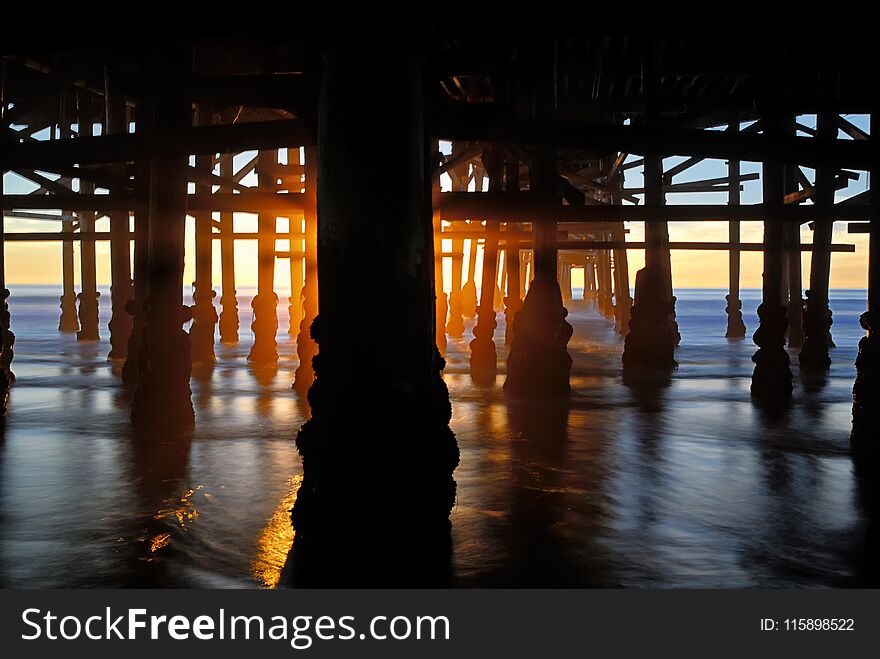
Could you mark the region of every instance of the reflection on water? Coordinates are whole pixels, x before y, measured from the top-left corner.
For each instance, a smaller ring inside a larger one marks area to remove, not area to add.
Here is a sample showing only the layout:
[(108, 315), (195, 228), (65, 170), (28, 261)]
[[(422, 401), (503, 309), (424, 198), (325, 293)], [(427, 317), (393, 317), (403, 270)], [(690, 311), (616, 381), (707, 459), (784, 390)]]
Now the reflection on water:
[[(574, 307), (572, 394), (563, 404), (510, 405), (500, 388), (504, 377), (503, 316), (497, 331), (500, 373), (494, 388), (474, 388), (467, 369), (470, 334), (449, 340), (447, 378), (453, 400), (453, 424), (462, 452), (453, 522), (453, 584), (463, 586), (852, 586), (878, 582), (875, 564), (867, 559), (865, 540), (871, 528), (869, 551), (877, 546), (877, 488), (854, 476), (848, 452), (852, 378), (864, 292), (836, 292), (834, 364), (828, 374), (800, 381), (794, 354), (795, 395), (790, 409), (780, 416), (755, 407), (749, 397), (751, 341), (726, 341), (723, 291), (677, 291), (682, 346), (677, 355), (680, 366), (665, 383), (623, 383), (619, 358), (622, 345), (602, 318)], [(288, 519), (302, 474), (293, 439), (309, 410), (289, 389), (297, 363), (295, 345), (285, 332), (278, 335), (280, 359), (277, 368), (247, 365), (251, 334), (242, 328), (240, 345), (217, 345), (217, 363), (194, 367), (192, 389), (198, 424), (188, 436), (136, 437), (130, 427), (126, 400), (107, 358), (108, 342), (84, 344), (57, 332), (57, 290), (15, 287), (10, 303), (17, 340), (16, 382), (0, 451), (0, 584), (7, 587), (107, 586), (276, 587), (295, 536)], [(750, 333), (756, 328), (757, 292), (746, 292), (744, 308)], [(249, 327), (249, 299), (240, 297), (241, 328)], [(103, 305), (103, 330), (109, 309)]]
[(260, 534), (258, 541), (257, 553), (251, 569), (252, 576), (263, 586), (273, 588), (277, 586), (281, 578), (282, 571), (287, 561), (288, 555), (293, 545), (295, 534), (290, 522), (290, 512), (296, 501), (298, 490), (302, 480), (302, 476), (294, 476), (289, 481), (289, 492), (282, 499), (277, 508)]

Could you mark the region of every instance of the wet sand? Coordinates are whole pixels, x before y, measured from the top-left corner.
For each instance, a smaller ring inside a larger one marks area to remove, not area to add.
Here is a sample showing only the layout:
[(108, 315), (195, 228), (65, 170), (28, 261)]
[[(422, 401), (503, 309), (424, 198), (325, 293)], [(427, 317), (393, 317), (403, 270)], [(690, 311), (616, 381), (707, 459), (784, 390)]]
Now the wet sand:
[[(608, 322), (580, 303), (572, 304), (572, 395), (567, 404), (512, 405), (503, 394), (503, 315), (496, 333), (501, 369), (494, 388), (476, 388), (466, 370), (469, 335), (449, 341), (446, 376), (453, 402), (453, 423), (462, 453), (453, 523), (453, 586), (764, 587), (866, 585), (869, 580), (863, 547), (867, 524), (849, 454), (851, 387), (863, 291), (836, 293), (834, 365), (824, 381), (801, 383), (794, 354), (795, 396), (789, 413), (770, 417), (753, 405), (748, 394), (753, 342), (724, 340), (723, 291), (680, 291), (679, 320), (683, 340), (669, 385), (650, 391), (633, 390), (621, 381), (621, 343)], [(85, 344), (57, 331), (57, 297), (54, 289), (14, 287), (10, 306), (17, 338), (14, 368), (17, 378), (0, 447), (0, 585), (7, 587), (270, 587), (276, 585), (293, 537), (288, 518), (301, 470), (293, 439), (308, 412), (290, 388), (297, 362), (294, 343), (280, 332), (278, 369), (252, 369), (246, 359), (251, 340), (249, 298), (241, 295), (241, 343), (218, 347), (214, 367), (195, 367), (192, 385), (197, 424), (191, 437), (162, 437), (149, 448), (133, 437), (118, 376), (106, 361), (108, 304), (102, 304), (102, 342)], [(752, 291), (743, 304), (750, 336), (756, 325)], [(281, 332), (287, 329), (286, 304), (279, 305)]]

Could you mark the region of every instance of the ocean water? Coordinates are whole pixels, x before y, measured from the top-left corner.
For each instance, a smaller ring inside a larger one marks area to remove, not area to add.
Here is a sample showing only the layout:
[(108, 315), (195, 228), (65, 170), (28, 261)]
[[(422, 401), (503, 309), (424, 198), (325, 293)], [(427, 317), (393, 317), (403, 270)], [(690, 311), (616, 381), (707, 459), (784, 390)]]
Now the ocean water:
[[(448, 340), (446, 379), (453, 402), (453, 427), (462, 451), (453, 521), (452, 585), (460, 586), (738, 587), (861, 586), (871, 581), (863, 545), (868, 521), (849, 454), (851, 391), (865, 290), (833, 290), (834, 333), (833, 366), (825, 378), (801, 383), (794, 351), (795, 395), (789, 412), (771, 418), (752, 404), (748, 394), (759, 291), (742, 291), (747, 340), (725, 340), (724, 290), (676, 290), (682, 343), (669, 385), (646, 395), (623, 384), (620, 369), (621, 342), (608, 322), (578, 301), (570, 305), (573, 392), (568, 404), (535, 409), (509, 405), (501, 390), (505, 359), (503, 314), (496, 335), (501, 371), (493, 388), (474, 386), (467, 370), (470, 323), (464, 338)], [(103, 292), (101, 310), (102, 342), (86, 344), (58, 331), (58, 288), (13, 285), (10, 309), (17, 339), (10, 409), (0, 441), (0, 584), (4, 587), (275, 587), (294, 536), (287, 513), (294, 500), (302, 469), (292, 439), (309, 412), (290, 388), (297, 362), (284, 299), (279, 307), (279, 367), (254, 369), (248, 363), (251, 290), (240, 292), (240, 344), (218, 345), (216, 365), (194, 370), (192, 388), (198, 424), (189, 442), (170, 441), (148, 452), (132, 436), (118, 375), (106, 360), (110, 294)]]

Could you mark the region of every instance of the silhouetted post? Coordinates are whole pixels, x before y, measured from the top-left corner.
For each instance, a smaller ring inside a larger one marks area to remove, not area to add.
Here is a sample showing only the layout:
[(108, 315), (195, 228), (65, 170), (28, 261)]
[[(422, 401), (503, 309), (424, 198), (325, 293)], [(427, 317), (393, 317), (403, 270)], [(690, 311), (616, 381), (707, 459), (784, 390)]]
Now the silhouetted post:
[[(514, 325), (516, 316), (522, 308), (522, 295), (520, 242), (515, 238), (506, 237), (505, 263), (507, 275), (507, 290), (504, 298), (505, 312), (505, 344), (510, 345), (514, 335)], [(508, 152), (505, 176), (506, 188), (508, 192), (520, 192), (520, 160)], [(507, 223), (508, 234), (521, 230), (519, 224)]]
[[(494, 331), (497, 326), (495, 307), (495, 297), (497, 285), (499, 224), (497, 221), (486, 221), (485, 231), (480, 298), (480, 303), (477, 309), (477, 321), (473, 329), (474, 338), (470, 343), (471, 354), (470, 359), (471, 375), (475, 383), (484, 386), (493, 385), (497, 372), (497, 357), (494, 339)], [(488, 147), (483, 150), (482, 160), (488, 176), (490, 192), (501, 192), (504, 169), (504, 152), (498, 147)]]
[[(802, 315), (804, 303), (802, 292), (803, 287), (801, 265), (800, 232), (800, 224), (793, 222), (784, 223), (785, 261), (788, 267), (787, 278), (787, 315), (789, 323), (788, 342), (790, 347), (800, 347), (803, 343), (803, 336)], [(799, 191), (798, 172), (798, 166), (789, 164), (785, 168), (785, 194), (795, 194)], [(785, 115), (784, 124), (785, 133), (789, 135), (796, 135), (795, 120), (794, 115)]]
[[(278, 327), (277, 309), (278, 297), (274, 290), (275, 249), (277, 223), (275, 213), (263, 212), (258, 215), (258, 237), (257, 241), (258, 261), (258, 290), (252, 301), (253, 316), (252, 329), (255, 338), (248, 359), (260, 363), (277, 363), (278, 355), (276, 338)], [(274, 192), (276, 187), (273, 172), (277, 164), (277, 150), (260, 152), (257, 165), (258, 189), (265, 193)]]
[[(311, 329), (321, 349), (315, 363), (316, 379), (309, 393), (312, 415), (297, 437), (304, 475), (292, 515), (296, 536), (293, 552), (294, 576), (303, 582), (320, 585), (365, 582), (415, 585), (423, 580), (432, 556), (448, 551), (450, 511), (455, 500), (454, 470), (458, 462), (458, 447), (448, 424), (452, 414), (447, 390), (440, 374), (442, 363), (435, 344), (434, 251), (431, 212), (431, 161), (426, 129), (421, 54), (400, 33), (376, 35), (373, 31), (348, 33), (334, 44), (325, 60), (319, 115), (318, 258), (320, 313)], [(375, 147), (375, 135), (383, 135), (383, 152), (393, 164), (382, 186), (363, 174), (363, 156)], [(361, 277), (370, 271), (383, 287), (382, 296), (351, 296), (351, 282)], [(370, 77), (381, 70), (395, 82), (377, 95)]]
[(573, 296), (572, 292), (571, 275), (572, 266), (567, 257), (562, 256), (559, 260), (560, 261), (559, 270), (560, 276), (558, 277), (559, 281), (563, 303), (571, 301)]
[[(630, 291), (627, 250), (623, 248), (617, 248), (613, 250), (614, 268), (614, 306), (615, 324), (617, 332), (624, 336), (628, 333), (631, 314), (632, 299)], [(611, 235), (613, 242), (625, 242), (625, 230), (623, 222), (615, 223)], [(585, 265), (585, 279), (587, 275), (587, 269)], [(586, 283), (585, 285), (585, 297), (586, 295)]]
[[(62, 294), (59, 306), (61, 310), (58, 329), (63, 332), (79, 332), (79, 321), (77, 316), (76, 295), (74, 281), (74, 270), (75, 266), (73, 244), (73, 240), (65, 240), (62, 244)], [(62, 233), (73, 234), (74, 228), (72, 220), (62, 220)], [(71, 214), (71, 211), (62, 211), (62, 215)]]
[[(110, 232), (111, 286), (111, 318), (108, 324), (111, 347), (108, 359), (115, 361), (125, 360), (132, 329), (132, 319), (125, 307), (132, 298), (130, 219), (128, 211), (111, 211), (109, 216)], [(120, 97), (111, 97), (107, 105), (106, 129), (109, 134), (121, 134), (128, 133), (128, 113), (125, 101)], [(114, 165), (113, 171), (117, 178), (125, 179), (125, 165)]]
[[(99, 340), (98, 301), (99, 294), (97, 290), (96, 275), (96, 254), (94, 238), (84, 238), (80, 241), (81, 263), (81, 291), (78, 295), (80, 330), (77, 334), (77, 340), (94, 341)], [(78, 137), (92, 137), (93, 130), (90, 92), (80, 89), (77, 93), (78, 117)], [(93, 233), (95, 229), (95, 213), (91, 211), (79, 211), (78, 216), (81, 233)], [(79, 193), (84, 194), (94, 194), (94, 184), (83, 178), (79, 178)]]
[[(221, 306), (221, 311), (219, 319), (220, 342), (225, 343), (238, 343), (239, 319), (237, 297), (237, 292), (235, 288), (235, 267), (234, 216), (232, 212), (220, 212), (221, 273), (221, 282), (222, 292), (220, 300)], [(220, 156), (220, 176), (225, 179), (232, 179), (234, 175), (234, 163), (232, 154), (226, 154)], [(222, 184), (218, 189), (218, 193), (232, 193), (231, 187)]]
[(504, 308), (504, 296), (503, 292), (506, 288), (507, 276), (507, 257), (504, 249), (499, 248), (498, 255), (498, 260), (500, 272), (500, 285), (497, 279), (495, 285), (495, 294), (493, 300), (493, 310), (497, 313), (502, 312)]
[(303, 317), (297, 339), (297, 351), (299, 363), (295, 373), (293, 388), (301, 395), (305, 395), (314, 381), (313, 359), (319, 350), (311, 331), (311, 327), (318, 313), (319, 296), (317, 255), (318, 249), (317, 186), (318, 170), (318, 150), (312, 146), (305, 149), (304, 214), (305, 236), (305, 279), (303, 291)]
[[(8, 408), (10, 388), (15, 378), (11, 370), (15, 337), (11, 330), (11, 318), (8, 306), (8, 299), (11, 292), (6, 288), (5, 269), (5, 225), (4, 208), (0, 205), (0, 418), (5, 417)], [(5, 171), (0, 168), (0, 197), (4, 192), (4, 185), (3, 180)], [(5, 110), (5, 101), (0, 104), (0, 111)]]
[[(463, 319), (463, 298), (462, 291), (463, 283), (462, 279), (464, 262), (464, 238), (453, 238), (451, 242), (451, 287), (449, 299), (449, 314), (446, 329), (447, 334), (454, 337), (461, 337), (465, 330)], [(450, 177), (452, 191), (463, 191), (460, 173), (459, 171), (452, 171)], [(457, 230), (468, 227), (465, 222), (453, 222), (450, 227), (451, 230)], [(460, 149), (460, 143), (453, 142), (452, 147), (453, 156)], [(466, 166), (462, 169), (467, 170)]]
[[(567, 315), (557, 277), (557, 231), (555, 222), (542, 222), (537, 218), (533, 224), (534, 240), (534, 279), (524, 300), (523, 307), (514, 320), (514, 335), (508, 359), (508, 373), (504, 388), (512, 395), (526, 397), (552, 397), (566, 395), (570, 390), (569, 379), (571, 359), (567, 351), (567, 345), (573, 330), (565, 319)], [(543, 194), (558, 194), (554, 151), (539, 148), (535, 153), (532, 172), (531, 190)]]
[[(454, 337), (461, 337), (464, 333), (462, 287), (463, 283), (462, 279), (464, 259), (464, 238), (453, 238), (451, 242), (451, 289), (449, 299), (449, 315), (446, 327), (447, 334)], [(452, 223), (451, 229), (456, 230), (465, 223)]]
[[(816, 213), (814, 224), (809, 287), (803, 313), (804, 343), (799, 358), (801, 368), (824, 370), (830, 367), (829, 349), (832, 345), (830, 330), (832, 323), (832, 313), (829, 307), (829, 285), (833, 228), (832, 214), (835, 190), (835, 170), (829, 167), (819, 167), (816, 171), (814, 202)], [(817, 139), (836, 139), (838, 132), (838, 117), (836, 113), (825, 111), (817, 115)], [(829, 86), (824, 70), (821, 74), (823, 88)]]
[(584, 270), (585, 268), (585, 274), (584, 299), (589, 301), (593, 305), (597, 305), (596, 282), (595, 258), (589, 256), (585, 258)]
[[(290, 295), (288, 299), (289, 326), (288, 335), (297, 336), (303, 316), (302, 301), (302, 296), (304, 280), (304, 263), (302, 255), (303, 248), (302, 217), (296, 215), (288, 218), (289, 222), (288, 226), (290, 254), (289, 264), (290, 270)], [(297, 165), (302, 167), (300, 149), (291, 147), (288, 150), (287, 165)]]
[[(79, 332), (79, 326), (74, 279), (75, 265), (73, 240), (64, 240), (62, 244), (62, 295), (60, 299), (60, 306), (61, 312), (58, 329), (64, 332)], [(58, 127), (59, 139), (65, 139), (71, 137), (70, 123), (66, 116), (66, 95), (61, 94), (59, 98), (59, 122)], [(62, 233), (74, 233), (74, 228), (72, 219), (62, 220)], [(60, 177), (57, 182), (67, 188), (71, 188), (71, 179), (67, 177)], [(62, 210), (62, 216), (72, 217), (73, 213), (67, 210)], [(56, 138), (53, 130), (52, 139)]]
[[(677, 332), (673, 323), (673, 302), (666, 282), (663, 246), (664, 236), (662, 229), (656, 230), (653, 222), (646, 222), (645, 229), (646, 236), (645, 267), (636, 273), (635, 296), (623, 357), (624, 367), (644, 368), (665, 370), (675, 368), (674, 352), (677, 342)], [(647, 206), (663, 206), (662, 179), (662, 159), (658, 156), (649, 154), (644, 159), (645, 199)]]
[[(214, 344), (216, 327), (218, 316), (213, 301), (217, 294), (212, 288), (213, 249), (213, 218), (210, 210), (202, 210), (193, 212), (195, 223), (195, 280), (193, 284), (193, 321), (190, 331), (192, 350), (192, 362), (197, 363), (209, 363), (215, 360)], [(212, 171), (212, 156), (208, 154), (198, 154), (195, 159), (195, 171), (196, 177), (195, 190), (197, 194), (210, 195), (213, 187), (206, 180)], [(196, 116), (198, 125), (210, 125), (211, 121), (210, 111), (200, 105), (197, 110)]]
[[(769, 154), (763, 165), (762, 183), (763, 187), (763, 202), (765, 206), (762, 303), (758, 308), (759, 326), (752, 338), (759, 348), (752, 359), (755, 364), (751, 387), (751, 394), (763, 402), (777, 403), (788, 401), (792, 391), (792, 376), (789, 365), (789, 356), (785, 349), (785, 335), (788, 323), (781, 293), (783, 274), (784, 227), (783, 220), (785, 173), (783, 164), (776, 154)], [(770, 96), (765, 99), (768, 104), (763, 120), (765, 135), (780, 135), (783, 131), (783, 118), (777, 104), (777, 96)], [(773, 92), (772, 81), (767, 80), (769, 91)]]
[(857, 374), (853, 390), (853, 428), (851, 438), (856, 459), (861, 462), (869, 459), (875, 469), (880, 457), (880, 445), (877, 440), (880, 435), (880, 194), (874, 185), (880, 178), (880, 117), (880, 91), (876, 74), (871, 79), (871, 95), (870, 140), (873, 146), (873, 164), (869, 173), (871, 185), (870, 194), (871, 217), (869, 232), (868, 295), (866, 312), (860, 316), (860, 323), (866, 334), (859, 342), (859, 351), (855, 363)]
[[(135, 172), (134, 183), (136, 206), (134, 221), (133, 298), (125, 307), (132, 319), (132, 330), (130, 334), (126, 358), (122, 371), (123, 383), (130, 388), (136, 385), (141, 367), (140, 354), (146, 320), (146, 304), (149, 288), (148, 276), (149, 268), (149, 222), (151, 166), (149, 160), (142, 160), (135, 163)], [(140, 98), (136, 107), (136, 121), (135, 130), (139, 133), (148, 133), (152, 130), (153, 120), (152, 104), (148, 98)]]
[[(597, 251), (597, 258), (599, 265), (600, 281), (599, 302), (600, 310), (605, 317), (610, 319), (614, 317), (614, 311), (612, 285), (612, 271), (610, 250), (605, 249)], [(603, 234), (603, 239), (608, 237)]]
[(468, 278), (462, 289), (462, 315), (470, 320), (476, 316), (477, 306), (478, 301), (475, 280), (476, 263), (477, 259), (478, 241), (477, 235), (475, 232), (470, 239), (469, 244)]
[[(447, 344), (446, 331), (446, 325), (449, 307), (446, 294), (444, 290), (442, 244), (442, 224), (440, 208), (440, 197), (441, 189), (439, 177), (432, 178), (432, 225), (434, 233), (433, 243), (436, 247), (434, 255), (435, 315), (437, 321), (435, 325), (435, 340), (440, 351), (445, 354)], [(431, 142), (432, 172), (439, 166), (440, 155), (439, 146), (435, 140)]]
[[(742, 302), (740, 298), (740, 283), (741, 253), (739, 248), (740, 240), (740, 222), (732, 219), (729, 223), (729, 293), (726, 297), (727, 328), (725, 336), (729, 338), (745, 338), (746, 330), (742, 316)], [(741, 201), (740, 179), (741, 171), (740, 161), (731, 159), (728, 163), (729, 186), (728, 191), (728, 204), (732, 206), (739, 206)], [(728, 132), (738, 133), (740, 126), (738, 114), (734, 113), (728, 125)]]
[(190, 317), (190, 309), (183, 306), (183, 274), (188, 160), (186, 155), (173, 153), (170, 133), (192, 127), (191, 105), (187, 85), (192, 59), (185, 49), (156, 49), (149, 61), (146, 83), (155, 103), (152, 130), (148, 131), (152, 142), (163, 147), (150, 159), (150, 190), (148, 261), (148, 296), (144, 306), (145, 318), (139, 357), (140, 369), (133, 403), (132, 420), (138, 426), (186, 427), (194, 422), (194, 414), (189, 383), (191, 372), (190, 337), (181, 327)]
[(532, 254), (531, 250), (520, 250), (521, 260), (520, 269), (521, 277), (520, 288), (522, 297), (526, 294), (533, 275), (532, 270)]
[[(679, 339), (672, 294), (670, 260), (668, 245), (668, 229), (665, 221), (650, 221), (645, 223), (645, 267), (636, 274), (634, 303), (631, 310), (631, 317), (622, 358), (624, 368), (634, 369), (668, 370), (676, 367), (674, 352)], [(649, 126), (657, 125), (660, 119), (659, 79), (651, 52), (646, 52), (643, 58), (642, 80), (646, 106), (645, 124)], [(646, 206), (659, 207), (665, 205), (662, 156), (658, 154), (646, 154), (644, 158), (644, 194)]]
[[(572, 333), (572, 326), (565, 320), (568, 313), (564, 306), (557, 277), (558, 239), (555, 218), (535, 218), (533, 225), (534, 244), (533, 261), (534, 279), (528, 290), (523, 305), (514, 322), (514, 335), (508, 358), (507, 378), (504, 385), (505, 391), (517, 397), (536, 398), (566, 396), (570, 390), (569, 378), (572, 361), (567, 351), (567, 345)], [(536, 118), (550, 118), (555, 111), (556, 71), (555, 43), (535, 42), (532, 60), (534, 84), (533, 108)], [(554, 149), (541, 146), (534, 149), (532, 166), (530, 172), (530, 190), (538, 194), (558, 197), (561, 206), (561, 193)]]

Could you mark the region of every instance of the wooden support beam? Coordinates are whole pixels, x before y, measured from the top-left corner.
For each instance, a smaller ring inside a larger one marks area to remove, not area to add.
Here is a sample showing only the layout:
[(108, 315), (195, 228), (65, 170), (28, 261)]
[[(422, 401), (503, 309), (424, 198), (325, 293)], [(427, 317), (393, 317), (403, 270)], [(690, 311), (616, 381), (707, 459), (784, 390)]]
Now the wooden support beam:
[[(216, 194), (202, 193), (191, 194), (186, 197), (187, 211), (209, 211), (258, 213), (262, 212), (279, 214), (303, 212), (303, 193), (283, 193), (249, 192), (238, 194), (217, 192)], [(67, 193), (46, 195), (3, 195), (0, 201), (4, 208), (21, 209), (37, 209), (44, 210), (65, 208), (69, 210), (108, 211), (137, 210), (137, 203), (134, 195), (122, 194)]]
[[(446, 192), (441, 195), (441, 210), (444, 220), (450, 221), (468, 219), (493, 220), (513, 222), (545, 222), (684, 221), (727, 221), (732, 220), (757, 221), (769, 216), (771, 221), (788, 221), (804, 223), (812, 219), (809, 208), (793, 206), (770, 213), (764, 204), (754, 204), (735, 207), (720, 205), (638, 205), (564, 206), (545, 196), (529, 193), (512, 196), (506, 193), (478, 192)], [(835, 204), (831, 215), (837, 220), (853, 220), (868, 219), (870, 214), (868, 206), (863, 204), (855, 205)]]
[[(277, 233), (277, 217), (272, 213), (263, 211), (258, 216), (257, 267), (257, 294), (252, 298), (253, 319), (251, 327), (255, 339), (248, 356), (249, 361), (261, 364), (269, 364), (276, 363), (278, 359), (277, 340), (278, 319), (277, 314), (278, 297), (274, 290), (275, 253), (275, 237)], [(257, 165), (258, 185), (261, 194), (273, 196), (275, 187), (273, 176), (263, 172), (263, 164), (269, 172), (277, 165), (278, 149), (260, 152)]]
[[(111, 303), (112, 315), (108, 327), (110, 335), (111, 349), (107, 359), (120, 362), (125, 360), (132, 329), (132, 319), (127, 307), (133, 296), (131, 268), (130, 219), (129, 211), (122, 210), (112, 212), (109, 219), (111, 239)], [(106, 96), (105, 132), (110, 134), (127, 132), (129, 123), (128, 118), (128, 109), (123, 99), (116, 96)], [(123, 173), (124, 165), (116, 164), (114, 174), (116, 178), (124, 179)]]
[[(693, 251), (738, 251), (759, 252), (764, 251), (764, 243), (706, 242), (690, 241), (673, 241), (668, 243), (668, 248), (672, 250)], [(560, 250), (574, 251), (582, 250), (619, 249), (640, 250), (648, 248), (648, 243), (641, 241), (601, 240), (586, 240), (582, 241), (562, 241), (558, 243)], [(856, 249), (854, 244), (833, 244), (830, 249), (835, 252), (854, 253)], [(813, 244), (801, 244), (795, 248), (803, 252), (813, 252)]]
[(299, 361), (292, 386), (298, 395), (304, 398), (315, 379), (313, 360), (318, 351), (317, 344), (311, 334), (311, 326), (317, 317), (319, 308), (318, 265), (317, 259), (318, 249), (318, 219), (317, 208), (318, 148), (308, 146), (305, 150), (304, 211), (304, 245), (305, 249), (304, 264), (304, 281), (302, 293), (303, 307), (303, 314), (297, 338), (297, 354)]
[(814, 167), (822, 165), (856, 169), (868, 169), (872, 158), (868, 142), (861, 141), (828, 140), (810, 137), (765, 134), (745, 134), (731, 135), (716, 130), (699, 130), (670, 126), (664, 123), (650, 126), (629, 125), (544, 118), (514, 117), (493, 112), (491, 108), (456, 107), (444, 109), (434, 117), (433, 135), (441, 139), (579, 148), (608, 152), (649, 153), (758, 162), (775, 153), (785, 162)]
[[(804, 342), (799, 358), (800, 368), (824, 370), (830, 367), (829, 347), (833, 345), (831, 338), (832, 313), (829, 307), (829, 293), (833, 229), (833, 221), (823, 217), (834, 204), (835, 182), (835, 173), (832, 168), (817, 168), (814, 204), (813, 208), (817, 214), (813, 227), (813, 243), (815, 248), (812, 254), (809, 287), (803, 313)], [(817, 130), (820, 137), (835, 137), (839, 128), (839, 114), (824, 112), (817, 116)], [(831, 100), (838, 95), (837, 73), (826, 69), (820, 73), (820, 93)]]
[[(499, 227), (497, 220), (487, 220), (483, 255), (481, 284), (479, 305), (477, 309), (477, 321), (473, 330), (474, 338), (470, 343), (470, 360), (471, 376), (474, 382), (480, 386), (490, 386), (494, 384), (497, 372), (497, 355), (494, 340), (494, 331), (497, 326), (494, 302), (498, 268), (498, 249)], [(489, 192), (498, 192), (502, 189), (505, 159), (503, 149), (496, 146), (486, 148), (483, 152), (482, 161), (489, 178)]]
[[(234, 234), (234, 217), (232, 212), (226, 211), (221, 211), (219, 220), (221, 261), (221, 290), (219, 324), (220, 342), (227, 343), (238, 343), (239, 320), (237, 296), (235, 285)], [(221, 177), (226, 180), (234, 180), (233, 172), (234, 164), (231, 155), (224, 155), (220, 157), (219, 168)], [(217, 194), (231, 194), (231, 185), (224, 184), (219, 187)], [(255, 165), (256, 156), (252, 161)]]
[[(784, 238), (784, 226), (775, 219), (784, 212), (785, 178), (785, 164), (781, 150), (767, 153), (763, 165), (762, 185), (764, 202), (767, 207), (767, 217), (764, 222), (764, 236), (762, 302), (758, 309), (759, 326), (754, 335), (758, 350), (752, 359), (755, 364), (751, 386), (751, 393), (760, 403), (776, 407), (787, 403), (792, 393), (792, 376), (789, 365), (790, 360), (785, 348), (785, 335), (788, 323), (786, 311), (782, 297)], [(771, 57), (768, 62), (768, 71), (762, 79), (764, 100), (768, 109), (764, 114), (765, 131), (769, 137), (776, 139), (785, 137), (784, 118), (779, 106), (779, 93), (782, 73), (780, 63)]]
[[(213, 254), (213, 223), (210, 211), (195, 211), (195, 280), (192, 284), (193, 288), (193, 322), (190, 328), (191, 352), (193, 363), (210, 363), (215, 360), (214, 343), (216, 326), (218, 319), (213, 300), (216, 294), (212, 286)], [(211, 156), (203, 154), (196, 156), (195, 165), (190, 169), (195, 172), (196, 191), (203, 195), (209, 195), (211, 191)], [(201, 104), (196, 110), (196, 121), (199, 126), (211, 124), (211, 112)]]
[(0, 155), (0, 168), (13, 169), (19, 168), (38, 169), (51, 168), (58, 165), (68, 166), (77, 163), (81, 165), (133, 161), (153, 155), (165, 156), (222, 153), (237, 153), (243, 151), (310, 145), (314, 143), (315, 126), (313, 121), (297, 119), (179, 128), (160, 144), (154, 143), (140, 133), (105, 135), (72, 140), (18, 142), (7, 145)]
[[(725, 337), (737, 339), (746, 337), (746, 328), (742, 316), (742, 303), (740, 297), (740, 273), (741, 261), (740, 252), (742, 248), (740, 240), (740, 220), (730, 220), (728, 228), (730, 246), (729, 259), (729, 292), (726, 298), (727, 327)], [(738, 160), (729, 160), (728, 165), (729, 178), (731, 183), (728, 196), (728, 204), (733, 207), (739, 207), (741, 199), (739, 183), (742, 177), (741, 164)], [(737, 112), (733, 112), (727, 130), (733, 133), (739, 132), (740, 126), (739, 116)]]
[[(78, 297), (80, 329), (76, 339), (84, 341), (96, 341), (100, 338), (99, 331), (99, 293), (97, 289), (96, 260), (95, 242), (87, 237), (81, 241), (81, 283), (82, 289)], [(93, 133), (93, 120), (90, 96), (81, 89), (77, 94), (77, 108), (78, 136), (74, 142), (90, 139)], [(93, 209), (78, 208), (78, 217), (81, 230), (86, 236), (95, 231), (95, 214)], [(80, 194), (84, 197), (94, 196), (94, 184), (88, 181), (80, 180)], [(49, 145), (60, 144), (61, 140), (49, 143)], [(73, 209), (73, 206), (65, 208)]]
[[(288, 238), (289, 250), (285, 256), (281, 256), (282, 252), (276, 252), (276, 258), (289, 258), (290, 288), (290, 294), (288, 298), (288, 314), (289, 318), (288, 333), (292, 337), (298, 334), (303, 315), (302, 295), (305, 275), (304, 268), (304, 258), (305, 254), (303, 244), (304, 235), (302, 223), (304, 218), (298, 216), (290, 216), (288, 223)], [(305, 168), (301, 160), (301, 150), (297, 148), (290, 148), (287, 152), (287, 162), (289, 167), (296, 167), (305, 172)]]
[(140, 369), (132, 405), (132, 422), (139, 426), (174, 431), (191, 426), (195, 422), (190, 386), (191, 368), (190, 338), (183, 328), (189, 309), (183, 305), (183, 282), (187, 177), (187, 156), (170, 146), (192, 123), (192, 105), (186, 93), (185, 71), (192, 65), (192, 51), (186, 47), (164, 46), (151, 49), (146, 78), (155, 115), (149, 129), (137, 137), (154, 145), (150, 158), (149, 229), (147, 275), (148, 296), (139, 357)]

